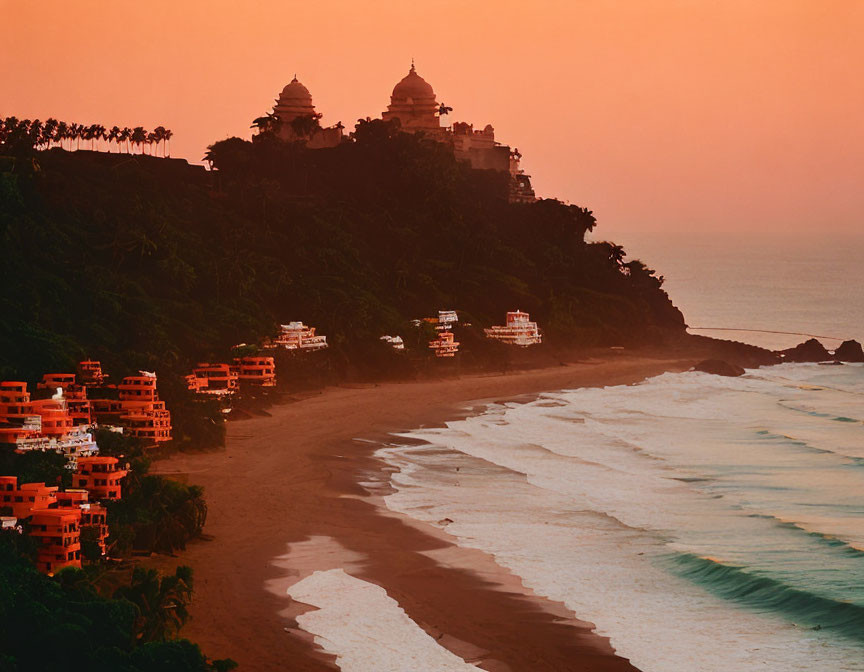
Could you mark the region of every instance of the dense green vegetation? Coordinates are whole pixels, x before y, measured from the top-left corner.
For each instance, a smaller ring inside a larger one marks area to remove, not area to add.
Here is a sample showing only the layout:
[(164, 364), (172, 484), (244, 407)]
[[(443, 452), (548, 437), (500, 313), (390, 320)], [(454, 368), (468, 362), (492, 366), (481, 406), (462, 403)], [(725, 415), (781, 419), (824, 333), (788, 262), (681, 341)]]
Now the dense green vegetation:
[(192, 594), (192, 572), (186, 567), (179, 567), (174, 575), (162, 576), (151, 570), (136, 569), (128, 583), (120, 587), (112, 598), (101, 597), (86, 571), (65, 568), (52, 579), (39, 573), (21, 553), (28, 539), (14, 532), (1, 532), (0, 539), (0, 672), (35, 672), (61, 670), (96, 672), (197, 672), (229, 670), (236, 666), (231, 660), (209, 661), (195, 644), (175, 637), (186, 619), (186, 608)]
[(114, 379), (140, 368), (158, 371), (163, 398), (168, 396), (171, 375), (181, 375), (196, 358), (225, 357), (231, 345), (261, 339), (280, 321), (302, 319), (330, 337), (332, 362), (342, 372), (374, 355), (382, 333), (401, 333), (409, 344), (415, 340), (407, 321), (447, 307), (461, 311), (477, 328), (502, 321), (505, 310), (520, 307), (539, 319), (551, 343), (603, 344), (643, 342), (684, 326), (682, 318), (661, 288), (661, 279), (638, 261), (625, 262), (623, 249), (610, 243), (583, 241), (596, 222), (589, 210), (547, 199), (527, 206), (506, 204), (506, 175), (468, 169), (441, 146), (375, 121), (359, 123), (354, 141), (332, 149), (312, 151), (265, 137), (253, 143), (234, 138), (214, 144), (207, 156), (218, 172), (209, 174), (179, 161), (53, 149), (35, 154), (35, 169), (20, 159), (0, 174), (0, 266), (4, 275), (0, 296), (0, 376), (34, 380), (45, 370), (70, 370), (81, 356), (99, 357)]

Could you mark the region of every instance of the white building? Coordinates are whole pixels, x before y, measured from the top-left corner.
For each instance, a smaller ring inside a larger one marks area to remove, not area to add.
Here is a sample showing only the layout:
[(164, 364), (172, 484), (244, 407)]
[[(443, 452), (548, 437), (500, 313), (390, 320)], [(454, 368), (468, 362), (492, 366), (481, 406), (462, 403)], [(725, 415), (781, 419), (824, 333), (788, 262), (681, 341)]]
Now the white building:
[(507, 313), (505, 325), (491, 327), (484, 330), (487, 337), (499, 340), (505, 343), (524, 347), (542, 343), (542, 337), (536, 322), (530, 321), (529, 314), (516, 310)]

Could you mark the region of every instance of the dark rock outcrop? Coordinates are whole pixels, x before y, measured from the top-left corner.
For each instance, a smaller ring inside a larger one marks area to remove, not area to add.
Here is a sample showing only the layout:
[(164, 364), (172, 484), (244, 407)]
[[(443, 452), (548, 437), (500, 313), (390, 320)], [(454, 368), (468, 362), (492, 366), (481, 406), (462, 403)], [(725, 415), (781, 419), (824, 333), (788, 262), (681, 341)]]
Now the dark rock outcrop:
[(777, 364), (782, 361), (777, 353), (754, 345), (734, 341), (718, 339), (700, 335), (685, 334), (669, 336), (665, 344), (670, 351), (697, 361), (702, 360), (722, 360), (748, 369)]
[(855, 340), (846, 340), (835, 350), (834, 357), (837, 361), (847, 362), (864, 362), (864, 350), (859, 342)]
[(810, 362), (819, 362), (831, 360), (832, 356), (818, 340), (812, 338), (790, 349), (780, 351), (780, 354), (784, 357), (783, 361), (803, 363)]
[(743, 375), (746, 371), (741, 367), (722, 360), (714, 359), (709, 359), (701, 362), (695, 366), (695, 370), (711, 374), (724, 376), (735, 377)]

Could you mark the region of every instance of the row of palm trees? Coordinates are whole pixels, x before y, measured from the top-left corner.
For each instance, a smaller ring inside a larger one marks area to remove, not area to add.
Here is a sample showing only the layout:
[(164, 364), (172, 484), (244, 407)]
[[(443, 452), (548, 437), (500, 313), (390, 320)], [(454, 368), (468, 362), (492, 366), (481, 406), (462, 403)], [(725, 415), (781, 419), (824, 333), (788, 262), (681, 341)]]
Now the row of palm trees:
[(162, 157), (170, 156), (170, 141), (173, 136), (173, 131), (160, 126), (151, 131), (140, 126), (132, 128), (115, 126), (108, 128), (99, 124), (87, 125), (68, 123), (51, 118), (44, 121), (24, 119), (20, 120), (14, 116), (0, 119), (0, 145), (7, 145), (13, 147), (27, 146), (35, 149), (48, 149), (52, 147), (60, 147), (66, 149), (81, 149), (82, 142), (93, 151), (107, 146), (107, 152), (115, 145), (118, 152), (149, 154), (158, 156), (160, 145)]

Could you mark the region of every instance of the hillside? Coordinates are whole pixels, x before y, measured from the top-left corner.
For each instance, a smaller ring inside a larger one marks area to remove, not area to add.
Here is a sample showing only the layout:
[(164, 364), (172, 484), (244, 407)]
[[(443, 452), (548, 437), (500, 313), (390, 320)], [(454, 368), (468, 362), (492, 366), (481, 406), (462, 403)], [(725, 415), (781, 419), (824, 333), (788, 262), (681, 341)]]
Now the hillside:
[(234, 138), (213, 145), (208, 155), (217, 171), (209, 172), (180, 160), (56, 149), (34, 153), (35, 161), (7, 161), (0, 170), (0, 250), (4, 279), (0, 293), (0, 378), (34, 379), (47, 370), (70, 370), (81, 356), (100, 358), (118, 376), (138, 368), (183, 371), (194, 359), (226, 356), (228, 347), (269, 335), (277, 322), (301, 318), (329, 336), (332, 360), (344, 370), (380, 354), (380, 335), (400, 332), (409, 344), (418, 340), (407, 321), (452, 307), (478, 328), (500, 322), (506, 309), (521, 308), (540, 321), (549, 342), (594, 345), (643, 343), (683, 329), (683, 319), (661, 288), (661, 280), (637, 261), (624, 263), (622, 249), (609, 243), (585, 243), (584, 235), (596, 225), (590, 211), (548, 199), (529, 205), (508, 205), (501, 196), (507, 187), (500, 174), (468, 170), (439, 145), (399, 132), (381, 122), (361, 122), (352, 143), (317, 152), (267, 139), (253, 143)]

